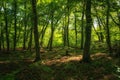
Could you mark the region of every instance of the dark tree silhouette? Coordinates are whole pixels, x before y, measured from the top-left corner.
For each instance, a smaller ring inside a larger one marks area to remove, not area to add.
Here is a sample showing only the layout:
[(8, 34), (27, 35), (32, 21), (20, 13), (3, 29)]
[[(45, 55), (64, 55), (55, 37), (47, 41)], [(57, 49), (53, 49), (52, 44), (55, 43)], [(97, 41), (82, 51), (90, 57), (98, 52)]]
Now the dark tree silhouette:
[(32, 7), (33, 15), (33, 19), (34, 33), (34, 38), (35, 42), (36, 56), (35, 61), (39, 61), (40, 59), (40, 48), (39, 44), (38, 31), (38, 27), (37, 26), (38, 22), (37, 17), (36, 4), (36, 0), (32, 0)]
[(85, 4), (86, 2), (86, 12), (85, 10), (86, 21), (85, 34), (85, 41), (83, 55), (83, 61), (86, 62), (90, 62), (90, 51), (91, 37), (91, 28), (92, 24), (91, 11), (91, 0), (86, 0)]

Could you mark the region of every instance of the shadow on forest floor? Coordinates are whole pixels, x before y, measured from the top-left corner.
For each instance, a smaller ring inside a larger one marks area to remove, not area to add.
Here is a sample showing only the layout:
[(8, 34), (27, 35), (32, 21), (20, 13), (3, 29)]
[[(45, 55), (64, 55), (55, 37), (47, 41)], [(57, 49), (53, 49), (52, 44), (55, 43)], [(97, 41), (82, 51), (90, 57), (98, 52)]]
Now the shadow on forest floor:
[(93, 60), (92, 62), (88, 64), (89, 63), (80, 63), (80, 61), (82, 57), (81, 55), (77, 56), (66, 56), (59, 58), (61, 59), (51, 60), (47, 60), (41, 63), (39, 62), (35, 63), (31, 65), (27, 68), (23, 70), (16, 74), (16, 80), (119, 80), (119, 79), (115, 73), (116, 71), (116, 69), (112, 63), (112, 58), (106, 55), (107, 54), (98, 53), (96, 54), (91, 56)]
[[(1, 55), (0, 58), (0, 80), (119, 80), (118, 76), (120, 75), (120, 74), (116, 72), (116, 68), (115, 65), (118, 60), (117, 59), (113, 59), (106, 54), (104, 53), (98, 53), (91, 55), (92, 61), (92, 62), (88, 64), (86, 63), (80, 63), (81, 58), (82, 60), (82, 55), (80, 54), (73, 54), (68, 56), (61, 54), (56, 54), (55, 50), (54, 52), (50, 52), (42, 53), (42, 61), (40, 62), (33, 63), (33, 59), (32, 57), (28, 57), (28, 51), (26, 54), (24, 51), (24, 55), (23, 57), (23, 53), (21, 57), (21, 53), (11, 54), (13, 55), (7, 54)], [(30, 53), (29, 55), (35, 55)], [(1, 59), (4, 57), (6, 59)], [(64, 52), (60, 52), (58, 53), (62, 53)]]

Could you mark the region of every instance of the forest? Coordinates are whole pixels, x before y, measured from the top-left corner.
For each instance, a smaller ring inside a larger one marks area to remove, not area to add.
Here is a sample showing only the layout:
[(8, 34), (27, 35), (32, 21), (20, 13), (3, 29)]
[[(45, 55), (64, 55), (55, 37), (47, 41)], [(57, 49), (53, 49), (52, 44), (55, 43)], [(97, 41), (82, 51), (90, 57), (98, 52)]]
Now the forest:
[(120, 0), (1, 0), (0, 3), (0, 80), (120, 80)]

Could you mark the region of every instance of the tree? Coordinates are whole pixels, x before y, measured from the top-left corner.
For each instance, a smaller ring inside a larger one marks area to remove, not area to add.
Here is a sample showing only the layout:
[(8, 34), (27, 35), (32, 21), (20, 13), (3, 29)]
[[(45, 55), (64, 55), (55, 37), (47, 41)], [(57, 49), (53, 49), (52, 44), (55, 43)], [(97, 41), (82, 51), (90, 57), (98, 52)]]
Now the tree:
[[(93, 5), (95, 7), (93, 7), (95, 11), (95, 16), (97, 19), (97, 23), (99, 26), (99, 32), (96, 32), (96, 33), (98, 36), (99, 42), (104, 42), (104, 37), (102, 31), (102, 27), (100, 17), (98, 13), (99, 9), (98, 11), (96, 7), (98, 7), (96, 5), (98, 4), (95, 4), (95, 1)], [(99, 11), (99, 13), (100, 13), (100, 12)], [(104, 26), (104, 25), (103, 24), (103, 26)]]
[(6, 38), (7, 50), (8, 52), (9, 50), (9, 37), (8, 28), (9, 30), (8, 24), (8, 20), (7, 9), (6, 4), (5, 2), (3, 6), (4, 10), (4, 14), (5, 26)]
[(84, 18), (85, 10), (84, 12), (85, 8), (84, 9), (85, 5), (84, 0), (82, 1), (83, 3), (83, 7), (82, 11), (81, 24), (81, 49), (83, 49), (84, 45)]
[(111, 55), (112, 51), (111, 42), (110, 36), (109, 23), (110, 10), (110, 0), (106, 0), (107, 7), (106, 16), (106, 29), (105, 27), (106, 31), (106, 40), (108, 47), (110, 55)]
[(35, 44), (36, 56), (35, 61), (39, 61), (40, 59), (40, 51), (39, 40), (38, 33), (38, 29), (37, 25), (38, 25), (37, 15), (36, 4), (36, 0), (32, 0), (32, 8), (33, 14), (33, 18), (34, 32), (34, 38)]
[(91, 0), (86, 0), (85, 4), (86, 6), (85, 14), (86, 18), (86, 22), (85, 33), (85, 41), (83, 55), (83, 62), (90, 62), (91, 58), (90, 60), (90, 51), (91, 37), (91, 30), (92, 24), (91, 11)]
[(14, 41), (13, 39), (14, 43), (14, 52), (16, 50), (16, 46), (17, 40), (16, 41), (17, 35), (17, 0), (14, 0)]
[(50, 13), (51, 17), (51, 33), (49, 46), (49, 50), (52, 50), (53, 38), (55, 29), (54, 26), (55, 28), (54, 23), (54, 13), (55, 11), (54, 2), (51, 2), (51, 9)]
[(67, 0), (67, 20), (66, 33), (66, 41), (67, 47), (71, 46), (69, 44), (69, 30), (70, 18), (70, 4), (69, 0)]
[(23, 49), (27, 48), (26, 47), (26, 33), (27, 29), (26, 31), (27, 25), (27, 17), (26, 13), (27, 9), (26, 11), (27, 7), (27, 0), (25, 0), (24, 3), (24, 7), (25, 11), (24, 16), (24, 33), (23, 37), (24, 35), (23, 40)]
[(77, 48), (77, 17), (75, 13), (74, 12), (74, 16), (75, 20), (74, 18), (75, 22), (74, 20), (75, 28), (75, 45)]
[[(1, 52), (2, 44), (2, 39), (1, 34), (1, 30), (2, 24), (1, 26), (2, 23), (0, 21), (0, 50)], [(0, 19), (1, 21), (2, 14), (1, 10), (2, 6), (1, 7), (2, 3), (1, 1), (0, 6), (1, 6), (0, 9)]]

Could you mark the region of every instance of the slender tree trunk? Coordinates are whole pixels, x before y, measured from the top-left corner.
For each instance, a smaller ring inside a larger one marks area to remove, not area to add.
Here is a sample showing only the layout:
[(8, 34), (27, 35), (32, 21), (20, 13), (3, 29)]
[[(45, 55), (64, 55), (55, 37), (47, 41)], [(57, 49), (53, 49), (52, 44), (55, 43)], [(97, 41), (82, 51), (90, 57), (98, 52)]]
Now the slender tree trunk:
[(2, 39), (1, 35), (1, 31), (0, 34), (0, 52), (2, 48), (2, 45), (1, 42), (2, 44), (1, 37)]
[(41, 42), (40, 43), (42, 48), (43, 46), (43, 40), (46, 30), (48, 26), (48, 22), (43, 29), (42, 33), (41, 34)]
[[(2, 29), (3, 23), (0, 21), (0, 52), (2, 49)], [(1, 8), (0, 6), (0, 13), (3, 13), (1, 11), (3, 10), (1, 10), (3, 7), (3, 1), (1, 1), (0, 4)], [(0, 19), (1, 20), (3, 15), (0, 15)]]
[(1, 38), (2, 38), (1, 42), (2, 46), (1, 44), (3, 50), (5, 50), (5, 46), (4, 39), (5, 41), (4, 31), (5, 30), (1, 29)]
[(67, 15), (67, 19), (68, 23), (67, 21), (66, 31), (66, 35), (67, 43), (67, 47), (69, 47), (69, 29), (70, 17), (70, 11), (69, 4), (69, 0), (67, 2), (67, 12), (68, 10)]
[(23, 49), (27, 48), (26, 47), (26, 32), (27, 22), (26, 11), (27, 3), (26, 5), (26, 0), (25, 0), (24, 5), (25, 12), (24, 17), (24, 33), (23, 37), (24, 35), (23, 42)]
[(64, 40), (65, 38), (65, 43), (66, 55), (70, 55), (68, 54), (69, 52), (68, 51), (69, 45), (70, 47), (69, 40), (69, 30), (70, 18), (70, 7), (69, 3), (70, 5), (69, 0), (67, 0), (67, 12), (65, 16), (65, 28), (64, 32), (65, 30), (64, 36), (65, 34)]
[(100, 35), (99, 34), (95, 28), (94, 24), (93, 27), (93, 28), (95, 32), (98, 37), (99, 43), (101, 40)]
[(17, 35), (17, 0), (14, 0), (14, 41), (13, 39), (14, 43), (14, 52), (16, 49), (17, 40), (16, 42)]
[(20, 38), (21, 34), (21, 30), (20, 29), (22, 26), (22, 21), (18, 21), (18, 25), (19, 23), (18, 27), (19, 29), (18, 30), (17, 39), (16, 39), (18, 43), (21, 39)]
[(91, 58), (90, 57), (90, 51), (91, 37), (91, 30), (92, 24), (91, 11), (91, 0), (86, 0), (86, 14), (85, 12), (86, 18), (86, 23), (85, 34), (86, 32), (85, 37), (85, 41), (83, 55), (83, 62), (90, 62)]
[(2, 22), (0, 25), (0, 52), (2, 49)]
[(106, 31), (106, 40), (108, 48), (110, 55), (112, 54), (112, 49), (111, 44), (110, 33), (109, 26), (109, 22), (110, 10), (110, 4), (109, 0), (106, 1), (107, 7), (106, 20), (106, 29), (105, 27)]
[(38, 25), (37, 27), (38, 23), (37, 16), (36, 4), (36, 0), (32, 0), (32, 8), (33, 14), (33, 18), (34, 32), (34, 38), (35, 42), (36, 56), (35, 61), (39, 61), (40, 59), (40, 48), (39, 43), (38, 30)]
[(52, 49), (53, 40), (54, 30), (54, 25), (53, 20), (54, 22), (53, 18), (54, 20), (54, 11), (52, 11), (51, 14), (51, 34), (50, 41), (49, 48), (50, 52)]
[(102, 31), (102, 27), (100, 23), (101, 23), (98, 13), (97, 8), (96, 10), (96, 6), (94, 6), (94, 9), (96, 13), (96, 17), (98, 22), (100, 32), (98, 33), (99, 37), (99, 41), (102, 42), (104, 42), (104, 37)]
[(75, 23), (74, 21), (75, 25), (75, 47), (77, 47), (77, 27), (76, 22), (77, 24), (76, 16), (75, 14)]
[[(30, 31), (29, 39), (28, 46), (28, 50), (31, 51), (32, 49), (33, 36), (33, 23), (31, 23)], [(30, 20), (32, 22), (33, 21), (31, 17)]]
[[(118, 12), (118, 17), (119, 23), (118, 21), (119, 25), (118, 26), (119, 30), (119, 34), (120, 34), (120, 12)], [(120, 36), (119, 35), (119, 40), (120, 40)], [(120, 44), (119, 45), (120, 47)]]
[[(65, 46), (65, 38), (64, 31), (65, 33), (64, 29), (64, 25), (63, 23), (62, 32), (62, 40), (64, 48)], [(63, 22), (64, 22), (64, 21), (63, 20)]]
[(63, 30), (63, 34), (64, 46), (65, 47), (67, 43), (66, 40), (66, 16), (65, 14), (65, 19), (63, 21), (63, 27), (64, 25)]
[(5, 26), (6, 38), (7, 50), (8, 52), (9, 50), (9, 38), (8, 25), (8, 21), (6, 8), (6, 4), (4, 4), (4, 16), (5, 22)]
[(1, 38), (1, 49), (4, 50), (5, 50), (5, 45), (4, 41), (5, 41), (4, 31), (4, 27), (2, 27), (3, 25), (3, 23), (1, 23), (1, 30), (0, 28), (1, 32), (1, 36), (0, 34)]
[(30, 33), (30, 37), (28, 45), (28, 48), (31, 52), (32, 46), (32, 38), (33, 28), (31, 27), (30, 31), (31, 31)]
[[(98, 20), (98, 22), (100, 33), (99, 32), (100, 38), (100, 42), (104, 42), (104, 37), (102, 31), (102, 27), (100, 23), (100, 20)], [(97, 17), (97, 19), (98, 19), (98, 18)]]
[(66, 55), (68, 55), (68, 51), (69, 43), (69, 35), (68, 37), (69, 33), (69, 32), (68, 28), (69, 30), (68, 25), (69, 27), (67, 20), (67, 15), (65, 15), (65, 21), (64, 34), (64, 44), (66, 52), (65, 51)]
[(84, 45), (84, 12), (85, 8), (84, 7), (85, 7), (85, 3), (83, 1), (83, 8), (82, 12), (81, 23), (81, 49), (83, 49)]

